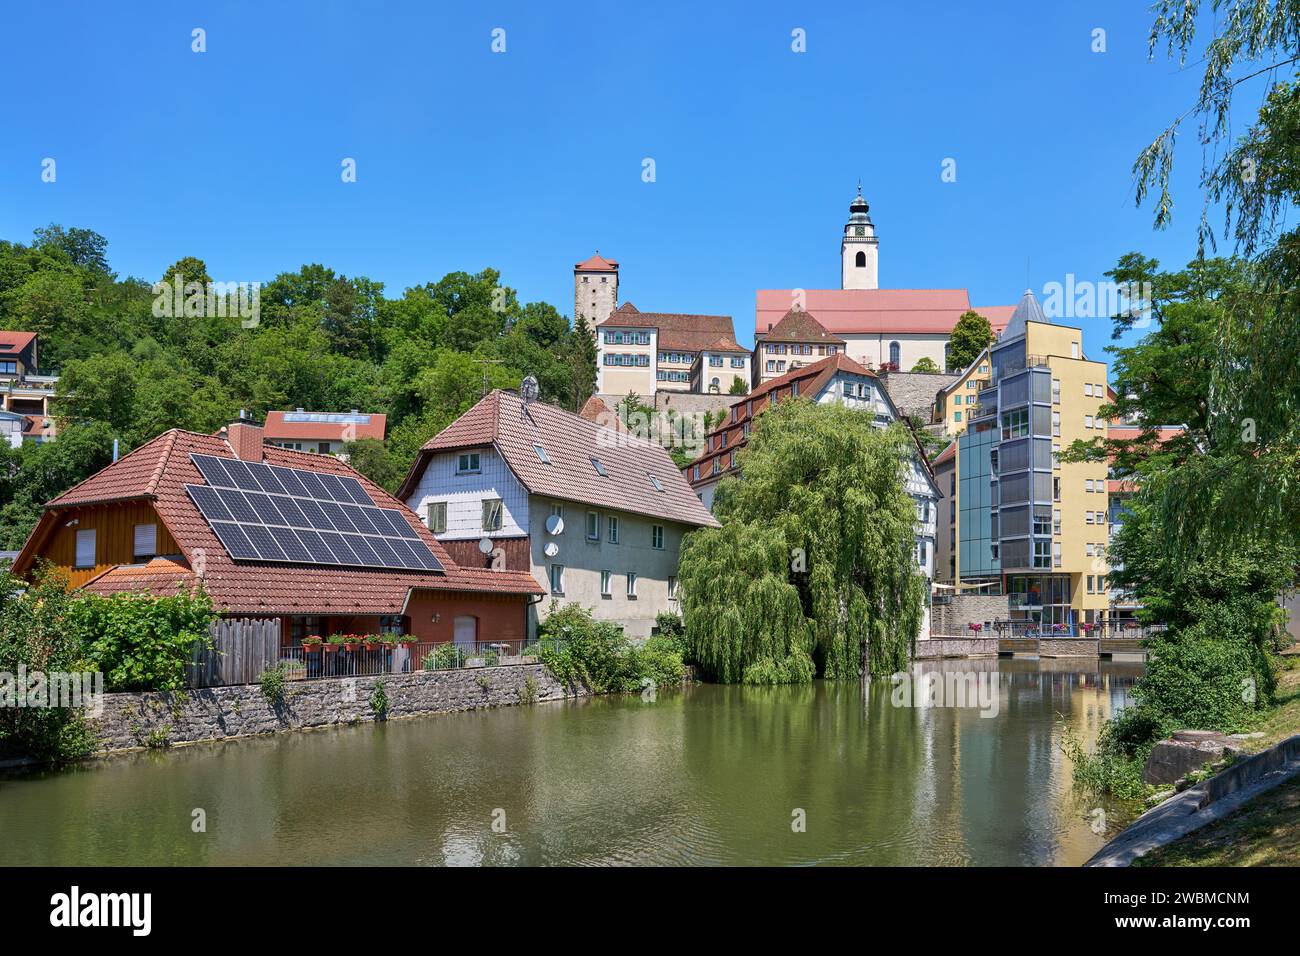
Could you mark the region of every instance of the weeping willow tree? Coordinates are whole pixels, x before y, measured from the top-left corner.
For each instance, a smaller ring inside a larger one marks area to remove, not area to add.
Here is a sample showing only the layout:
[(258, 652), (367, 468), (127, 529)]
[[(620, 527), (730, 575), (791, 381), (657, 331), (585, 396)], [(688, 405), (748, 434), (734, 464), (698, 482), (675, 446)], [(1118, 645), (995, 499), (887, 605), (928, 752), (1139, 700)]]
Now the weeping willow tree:
[(715, 511), (723, 527), (693, 532), (684, 543), (679, 572), (685, 625), (695, 660), (717, 681), (755, 683), (791, 683), (811, 680), (817, 665), (828, 680), (894, 672), (905, 667), (922, 620), (925, 584), (914, 563), (915, 503), (905, 484), (915, 446), (902, 424), (881, 431), (867, 412), (797, 400), (781, 403), (758, 418), (748, 445), (739, 455), (744, 479), (727, 479), (719, 487)]

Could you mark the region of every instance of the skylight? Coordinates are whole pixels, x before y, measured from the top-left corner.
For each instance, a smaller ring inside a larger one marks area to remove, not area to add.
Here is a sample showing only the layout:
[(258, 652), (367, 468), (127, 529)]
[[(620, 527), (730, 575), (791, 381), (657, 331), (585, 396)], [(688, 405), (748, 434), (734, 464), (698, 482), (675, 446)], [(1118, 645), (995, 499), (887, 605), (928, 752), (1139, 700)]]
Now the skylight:
[(652, 474), (649, 477), (652, 484), (657, 492), (664, 492), (665, 488), (659, 478)]
[(535, 452), (542, 463), (551, 464), (551, 462), (542, 445), (538, 444), (534, 444), (533, 447)]
[(608, 475), (604, 465), (599, 459), (591, 458), (590, 460), (598, 474), (603, 477), (608, 477)]

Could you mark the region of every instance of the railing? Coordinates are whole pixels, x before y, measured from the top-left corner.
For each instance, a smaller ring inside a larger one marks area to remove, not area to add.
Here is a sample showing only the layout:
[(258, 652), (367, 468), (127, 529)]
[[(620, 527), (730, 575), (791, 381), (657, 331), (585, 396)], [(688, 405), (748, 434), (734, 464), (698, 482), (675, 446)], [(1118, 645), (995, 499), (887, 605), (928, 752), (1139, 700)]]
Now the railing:
[(426, 671), (513, 665), (536, 662), (536, 656), (524, 653), (527, 642), (519, 640), (507, 641), (486, 640), (467, 642), (426, 642), (370, 645), (324, 644), (280, 648), (278, 664), (285, 665), (289, 679), (351, 678)]
[(1167, 629), (1166, 624), (1144, 625), (1137, 622), (1113, 622), (1057, 624), (1018, 620), (993, 622), (993, 636), (1008, 639), (1037, 638), (1082, 638), (1144, 640), (1162, 633)]

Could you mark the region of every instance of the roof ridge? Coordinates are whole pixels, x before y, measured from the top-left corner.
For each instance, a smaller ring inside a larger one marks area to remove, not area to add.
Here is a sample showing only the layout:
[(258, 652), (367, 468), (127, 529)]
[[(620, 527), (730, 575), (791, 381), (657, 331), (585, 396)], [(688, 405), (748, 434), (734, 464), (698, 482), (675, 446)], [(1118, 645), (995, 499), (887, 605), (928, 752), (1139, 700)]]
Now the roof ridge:
[(170, 435), (181, 430), (173, 428), (166, 431), (133, 449), (65, 490), (50, 500), (43, 503), (42, 507), (46, 507), (69, 495), (79, 488), (145, 450)]
[(170, 430), (164, 434), (166, 439), (164, 451), (160, 455), (151, 476), (145, 487), (145, 493), (152, 496), (156, 494), (158, 485), (175, 449), (178, 436), (175, 430)]

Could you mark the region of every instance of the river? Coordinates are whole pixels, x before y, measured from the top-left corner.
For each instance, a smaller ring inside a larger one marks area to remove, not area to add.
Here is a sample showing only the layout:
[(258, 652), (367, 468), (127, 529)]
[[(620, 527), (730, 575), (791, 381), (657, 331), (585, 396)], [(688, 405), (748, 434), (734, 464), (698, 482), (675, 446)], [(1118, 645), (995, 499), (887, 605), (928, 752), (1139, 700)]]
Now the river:
[(69, 768), (0, 777), (0, 865), (533, 865), (684, 864), (812, 865), (1079, 865), (1126, 821), (1122, 812), (1076, 794), (1060, 742), (1067, 726), (1090, 746), (1101, 722), (1125, 702), (1140, 663), (1005, 660), (944, 662), (929, 669), (984, 672), (997, 709), (895, 706), (899, 690), (886, 682), (769, 688), (697, 685), (656, 695), (596, 698), (455, 714), (208, 744), (94, 760)]

